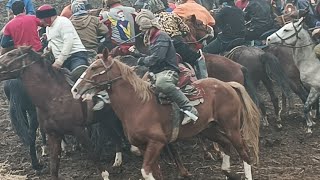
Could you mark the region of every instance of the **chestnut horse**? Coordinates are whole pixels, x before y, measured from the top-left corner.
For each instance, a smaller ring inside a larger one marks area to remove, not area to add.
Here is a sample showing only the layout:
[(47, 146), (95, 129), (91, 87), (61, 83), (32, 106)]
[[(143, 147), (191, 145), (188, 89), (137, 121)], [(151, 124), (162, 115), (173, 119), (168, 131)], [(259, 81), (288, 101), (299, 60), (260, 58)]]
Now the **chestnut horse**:
[[(140, 151), (144, 153), (143, 165), (141, 171), (143, 178), (149, 180), (162, 179), (162, 176), (158, 162), (161, 151), (166, 144), (170, 143), (172, 134), (171, 115), (173, 112), (171, 105), (160, 105), (156, 97), (152, 92), (150, 88), (150, 84), (138, 77), (130, 67), (120, 62), (118, 59), (108, 56), (108, 50), (104, 50), (103, 55), (91, 64), (76, 83), (72, 89), (73, 96), (77, 99), (88, 94), (94, 94), (102, 90), (107, 90), (109, 94), (112, 107), (122, 123), (126, 136), (131, 144), (138, 147)], [(204, 90), (204, 102), (196, 107), (199, 112), (199, 120), (194, 124), (188, 124), (181, 127), (178, 135), (178, 139), (182, 139), (198, 135), (202, 136), (219, 143), (224, 149), (226, 153), (230, 155), (230, 148), (233, 146), (237, 151), (244, 162), (245, 172), (246, 178), (252, 179), (250, 162), (251, 163), (248, 145), (252, 147), (256, 160), (258, 160), (259, 124), (259, 112), (252, 100), (245, 90), (243, 86), (235, 82), (226, 83), (212, 78), (207, 78), (193, 82)], [(225, 154), (222, 168), (227, 171), (230, 171), (230, 167), (229, 156)]]
[[(20, 78), (28, 96), (37, 108), (38, 118), (40, 129), (48, 135), (48, 141), (50, 152), (50, 166), (51, 178), (54, 180), (58, 180), (58, 171), (60, 162), (61, 146), (61, 141), (64, 134), (73, 134), (81, 144), (88, 149), (90, 159), (94, 161), (100, 172), (104, 180), (107, 180), (109, 175), (100, 163), (98, 154), (94, 153), (93, 144), (92, 144), (86, 131), (86, 127), (96, 121), (104, 121), (105, 123), (109, 123), (109, 127), (116, 126), (111, 122), (119, 122), (115, 116), (110, 112), (112, 108), (106, 107), (102, 111), (98, 111), (92, 114), (90, 103), (82, 103), (81, 100), (74, 100), (70, 91), (71, 87), (66, 81), (64, 73), (55, 69), (37, 53), (32, 50), (31, 47), (21, 47), (0, 56), (0, 81), (17, 78)], [(113, 139), (117, 143), (117, 147), (120, 147), (121, 143), (121, 138), (114, 134)], [(115, 165), (118, 165), (119, 154), (117, 154)], [(111, 118), (106, 121), (107, 116)]]

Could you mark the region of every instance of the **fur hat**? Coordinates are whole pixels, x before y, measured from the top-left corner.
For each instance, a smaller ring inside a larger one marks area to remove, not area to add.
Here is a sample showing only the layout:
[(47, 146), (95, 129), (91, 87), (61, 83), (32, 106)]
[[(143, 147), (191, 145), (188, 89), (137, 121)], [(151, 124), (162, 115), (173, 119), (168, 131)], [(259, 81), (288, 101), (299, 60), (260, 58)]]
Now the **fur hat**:
[(48, 18), (49, 17), (56, 16), (57, 14), (56, 9), (50, 5), (46, 5), (48, 4), (44, 5), (43, 5), (38, 8), (36, 12), (36, 17), (40, 19)]

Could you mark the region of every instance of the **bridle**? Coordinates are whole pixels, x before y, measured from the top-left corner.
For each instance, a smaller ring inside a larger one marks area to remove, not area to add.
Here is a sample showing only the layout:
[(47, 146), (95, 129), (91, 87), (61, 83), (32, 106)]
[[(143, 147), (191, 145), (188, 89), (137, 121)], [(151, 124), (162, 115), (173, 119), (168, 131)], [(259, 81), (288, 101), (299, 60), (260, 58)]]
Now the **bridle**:
[[(91, 88), (87, 89), (83, 92), (83, 94), (90, 90), (97, 88), (107, 88), (105, 89), (110, 90), (112, 86), (113, 83), (122, 78), (122, 75), (120, 75), (110, 80), (108, 80), (98, 83), (92, 80), (91, 80), (81, 77), (79, 79), (84, 81), (93, 85)], [(105, 69), (97, 73), (93, 74), (91, 78), (93, 79), (94, 77), (106, 74), (108, 74), (112, 68), (113, 64), (114, 66), (114, 61), (113, 59), (111, 63), (108, 67), (106, 64), (103, 60), (104, 59), (99, 58), (98, 60), (102, 63)]]
[[(303, 28), (299, 23), (300, 28), (298, 30), (297, 28), (294, 24), (294, 22), (292, 22), (293, 27), (295, 31), (296, 32), (286, 38), (282, 38), (276, 31), (275, 35), (281, 40), (281, 43), (276, 45), (279, 45), (291, 48), (302, 48), (313, 45), (313, 42), (310, 43), (310, 44), (299, 46), (295, 46), (298, 40), (302, 38), (300, 36), (299, 38), (299, 33)], [(290, 39), (294, 37), (296, 37), (296, 39), (294, 43), (293, 42), (293, 46), (292, 44), (287, 44), (285, 41)]]
[(26, 58), (29, 54), (29, 52), (27, 53), (23, 53), (21, 49), (20, 48), (21, 55), (15, 58), (9, 63), (6, 65), (0, 64), (0, 66), (7, 68), (8, 67), (14, 62), (18, 60), (22, 59), (22, 67), (20, 68), (15, 69), (10, 71), (0, 72), (0, 75), (3, 74), (11, 73), (20, 72), (20, 76), (26, 68), (36, 63), (37, 62), (39, 61), (37, 60), (36, 60), (30, 63), (31, 64), (26, 64), (25, 56)]

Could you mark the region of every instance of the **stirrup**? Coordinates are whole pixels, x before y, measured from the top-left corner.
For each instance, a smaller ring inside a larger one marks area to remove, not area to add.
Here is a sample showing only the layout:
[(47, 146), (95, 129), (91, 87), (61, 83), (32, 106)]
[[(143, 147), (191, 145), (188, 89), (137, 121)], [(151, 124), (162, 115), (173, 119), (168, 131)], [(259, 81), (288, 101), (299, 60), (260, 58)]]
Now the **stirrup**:
[(182, 125), (184, 125), (190, 123), (192, 121), (195, 123), (198, 119), (198, 117), (194, 114), (187, 110), (181, 110), (185, 115), (184, 114), (184, 118), (181, 124)]

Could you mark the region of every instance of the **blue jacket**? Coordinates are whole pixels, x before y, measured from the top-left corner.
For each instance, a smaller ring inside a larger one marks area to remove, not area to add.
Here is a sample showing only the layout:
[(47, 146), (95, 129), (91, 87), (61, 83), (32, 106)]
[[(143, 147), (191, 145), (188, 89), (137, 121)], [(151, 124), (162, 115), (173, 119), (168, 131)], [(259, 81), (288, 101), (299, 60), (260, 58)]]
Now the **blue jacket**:
[[(23, 0), (25, 6), (26, 12), (26, 14), (33, 15), (35, 15), (35, 12), (34, 7), (32, 3), (32, 0)], [(9, 0), (7, 4), (6, 3), (6, 7), (7, 9), (11, 9), (12, 8), (12, 4), (16, 1), (18, 0)]]

